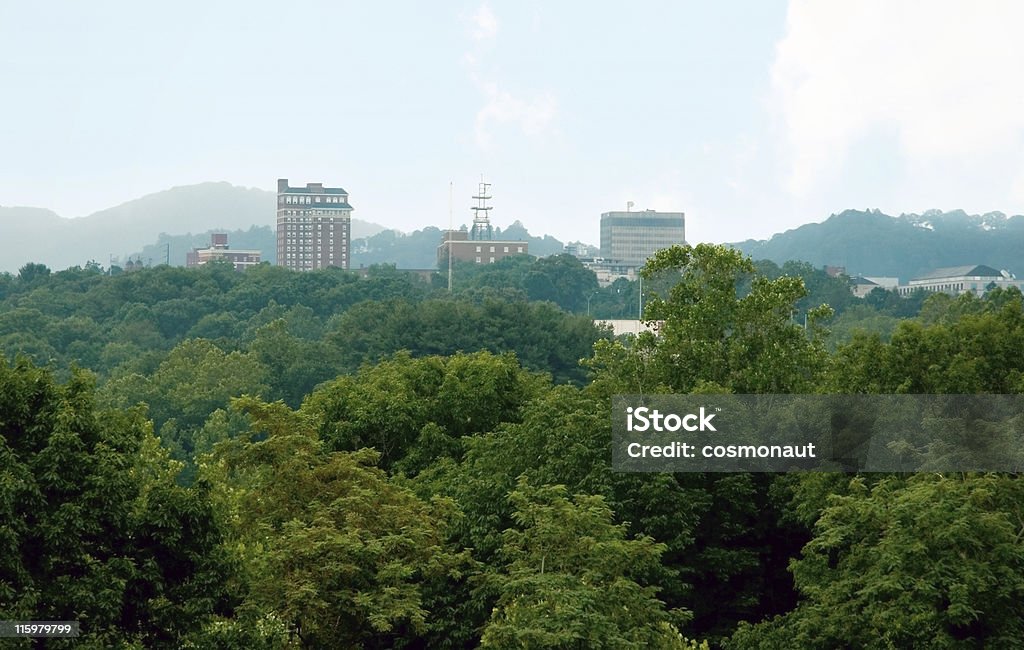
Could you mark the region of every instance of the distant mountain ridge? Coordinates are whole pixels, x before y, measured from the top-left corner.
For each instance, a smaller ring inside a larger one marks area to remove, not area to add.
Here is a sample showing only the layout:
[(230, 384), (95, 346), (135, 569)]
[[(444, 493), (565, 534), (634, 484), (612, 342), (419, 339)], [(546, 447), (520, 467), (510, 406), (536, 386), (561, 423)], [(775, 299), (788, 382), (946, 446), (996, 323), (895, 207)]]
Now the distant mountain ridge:
[[(210, 230), (228, 232), (232, 248), (260, 248), (266, 261), (275, 262), (276, 244), (273, 232), (276, 193), (219, 182), (177, 187), (136, 199), (85, 217), (69, 219), (41, 207), (0, 207), (0, 272), (16, 273), (26, 262), (37, 262), (58, 270), (95, 261), (107, 267), (112, 257), (122, 263), (131, 255), (149, 263), (162, 263), (170, 245), (170, 264), (183, 266), (186, 250), (208, 243)], [(819, 223), (807, 224), (760, 241), (749, 240), (732, 245), (755, 259), (768, 259), (780, 264), (790, 260), (802, 260), (819, 267), (826, 265), (844, 266), (850, 275), (897, 276), (904, 282), (936, 268), (982, 263), (1024, 277), (1024, 216), (1010, 216), (998, 211), (972, 216), (961, 210), (947, 212), (931, 210), (918, 214), (886, 215), (877, 210), (847, 210)], [(392, 262), (401, 268), (429, 268), (434, 266), (442, 231), (429, 227), (406, 234), (353, 218), (353, 266)], [(531, 255), (544, 256), (562, 252), (562, 243), (551, 236), (533, 237), (518, 220), (503, 231), (496, 230), (495, 237), (529, 241)]]
[[(49, 210), (29, 207), (0, 207), (0, 271), (15, 272), (27, 262), (43, 263), (55, 270), (84, 265), (92, 259), (107, 267), (111, 256), (123, 261), (130, 255), (139, 254), (162, 234), (206, 233), (212, 230), (238, 231), (261, 225), (273, 227), (276, 207), (274, 192), (259, 189), (234, 186), (225, 182), (212, 182), (173, 188), (152, 194), (79, 218), (64, 218)], [(383, 230), (383, 226), (353, 218), (352, 231), (355, 236), (367, 236)], [(172, 251), (172, 264), (184, 264), (184, 251)]]
[(931, 210), (918, 214), (887, 215), (877, 210), (847, 210), (819, 223), (808, 224), (776, 235), (767, 240), (748, 240), (731, 245), (755, 259), (767, 259), (780, 264), (790, 260), (802, 260), (819, 267), (826, 265), (844, 266), (850, 275), (898, 277), (903, 282), (937, 268), (982, 263), (1024, 277), (1024, 215), (1008, 216), (998, 211), (972, 216), (961, 210), (947, 212)]

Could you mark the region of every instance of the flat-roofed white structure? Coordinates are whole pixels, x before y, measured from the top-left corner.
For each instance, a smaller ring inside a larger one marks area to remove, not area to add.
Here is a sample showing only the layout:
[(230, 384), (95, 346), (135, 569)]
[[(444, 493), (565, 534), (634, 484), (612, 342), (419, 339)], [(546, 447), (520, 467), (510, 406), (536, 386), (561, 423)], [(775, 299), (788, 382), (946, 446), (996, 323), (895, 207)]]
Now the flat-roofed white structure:
[(1015, 287), (1019, 289), (1024, 288), (1024, 280), (1018, 280), (1011, 273), (984, 265), (968, 265), (964, 266), (940, 268), (909, 281), (907, 285), (898, 286), (899, 295), (907, 296), (917, 290), (946, 293), (952, 295), (958, 295), (969, 292), (981, 296), (990, 289)]

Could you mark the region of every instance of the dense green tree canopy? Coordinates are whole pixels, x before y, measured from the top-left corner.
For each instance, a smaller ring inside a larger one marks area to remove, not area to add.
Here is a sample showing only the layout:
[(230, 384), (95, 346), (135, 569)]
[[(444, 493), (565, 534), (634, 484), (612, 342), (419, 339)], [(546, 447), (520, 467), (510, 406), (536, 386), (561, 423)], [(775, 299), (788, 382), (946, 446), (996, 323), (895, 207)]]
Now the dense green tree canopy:
[[(609, 398), (622, 393), (1020, 393), (1024, 387), (1024, 300), (1018, 290), (992, 291), (985, 298), (885, 294), (854, 300), (840, 279), (804, 264), (755, 263), (730, 248), (702, 245), (667, 249), (650, 260), (641, 286), (622, 279), (603, 289), (572, 257), (515, 258), (459, 270), (455, 291), (388, 267), (300, 274), (265, 265), (240, 274), (223, 265), (105, 275), (93, 266), (52, 273), (33, 266), (0, 282), (0, 619), (79, 620), (83, 647), (253, 648), (700, 647), (790, 648), (795, 647), (1015, 647), (1024, 644), (1020, 479), (1007, 475), (655, 474), (611, 471)], [(614, 340), (583, 314), (633, 316), (642, 300), (655, 333)], [(934, 418), (927, 430), (938, 436), (970, 436), (961, 419)], [(1013, 458), (1020, 427), (1016, 417), (990, 452)], [(911, 452), (934, 461), (944, 449), (908, 437)]]
[(20, 360), (12, 367), (0, 359), (0, 509), (4, 524), (0, 529), (0, 620), (78, 620), (84, 633), (83, 647), (104, 648), (126, 644), (171, 648), (179, 647), (215, 614), (229, 614), (231, 602), (223, 584), (234, 569), (220, 545), (223, 533), (215, 519), (207, 485), (181, 488), (174, 481), (180, 466), (168, 459), (139, 411), (107, 411), (96, 408), (91, 376), (77, 370), (66, 385), (55, 382), (51, 374)]

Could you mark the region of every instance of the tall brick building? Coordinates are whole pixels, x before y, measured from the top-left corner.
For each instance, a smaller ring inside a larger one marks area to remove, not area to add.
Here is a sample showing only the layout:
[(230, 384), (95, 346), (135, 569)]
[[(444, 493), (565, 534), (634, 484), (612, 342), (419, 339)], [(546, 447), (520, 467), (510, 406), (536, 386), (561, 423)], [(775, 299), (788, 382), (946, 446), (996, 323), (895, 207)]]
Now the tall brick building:
[(350, 260), (351, 218), (352, 207), (348, 202), (348, 194), (344, 189), (324, 187), (322, 183), (309, 183), (304, 187), (290, 187), (287, 179), (279, 179), (277, 195), (277, 264), (293, 270), (304, 271), (333, 267), (348, 269)]

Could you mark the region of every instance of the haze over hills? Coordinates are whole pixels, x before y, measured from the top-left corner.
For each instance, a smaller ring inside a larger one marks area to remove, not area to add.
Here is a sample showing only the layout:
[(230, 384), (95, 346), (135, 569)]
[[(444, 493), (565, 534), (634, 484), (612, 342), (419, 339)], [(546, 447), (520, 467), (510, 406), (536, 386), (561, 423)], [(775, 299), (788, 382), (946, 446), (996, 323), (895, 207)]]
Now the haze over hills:
[(1008, 217), (1000, 211), (971, 216), (961, 210), (946, 212), (930, 210), (920, 214), (903, 214), (895, 218), (876, 210), (863, 211), (847, 210), (820, 223), (809, 224), (778, 234), (767, 240), (749, 240), (731, 245), (756, 259), (767, 259), (781, 264), (789, 260), (802, 260), (817, 266), (830, 265), (845, 266), (849, 275), (896, 276), (903, 282), (936, 268), (964, 265), (983, 264), (1024, 276), (1024, 215)]
[[(106, 267), (111, 255), (124, 261), (129, 255), (141, 253), (146, 246), (154, 243), (161, 234), (207, 233), (212, 230), (247, 231), (254, 226), (274, 227), (275, 193), (261, 189), (236, 187), (224, 181), (177, 187), (152, 194), (79, 218), (64, 218), (49, 210), (30, 207), (0, 207), (0, 271), (15, 272), (28, 261), (42, 263), (56, 270), (78, 265), (83, 266), (91, 259)], [(353, 236), (364, 237), (382, 231), (384, 226), (353, 218)], [(172, 264), (183, 264), (186, 250), (172, 251)], [(208, 242), (208, 236), (199, 237), (200, 243)], [(162, 250), (156, 261), (163, 261)]]
[[(81, 218), (67, 219), (47, 209), (28, 207), (0, 207), (0, 271), (15, 273), (27, 262), (39, 262), (57, 270), (93, 261), (107, 267), (111, 256), (123, 263), (130, 255), (152, 264), (163, 263), (170, 244), (170, 264), (183, 265), (187, 249), (208, 244), (210, 230), (228, 232), (232, 248), (262, 250), (265, 261), (275, 261), (274, 215), (276, 193), (222, 182), (177, 187), (150, 195)], [(960, 210), (945, 212), (936, 210), (892, 217), (875, 210), (847, 210), (820, 223), (808, 224), (761, 241), (750, 240), (731, 244), (755, 259), (768, 259), (780, 264), (790, 260), (803, 260), (817, 266), (830, 265), (845, 266), (850, 275), (895, 276), (904, 281), (938, 267), (983, 263), (1024, 277), (1024, 216), (1009, 217), (999, 212), (971, 216)], [(432, 268), (442, 231), (432, 226), (406, 234), (353, 218), (353, 266), (392, 262), (401, 268)], [(530, 241), (530, 253), (541, 256), (561, 253), (563, 243), (549, 236), (533, 237), (518, 220), (495, 236)]]
[[(434, 268), (437, 263), (437, 248), (443, 239), (445, 231), (433, 226), (429, 226), (411, 233), (403, 233), (392, 230), (385, 230), (368, 237), (352, 240), (352, 267), (375, 264), (394, 264), (399, 268)], [(564, 243), (548, 235), (540, 237), (532, 236), (521, 222), (517, 220), (503, 230), (495, 227), (494, 238), (529, 242), (529, 254), (540, 257), (564, 253)]]

